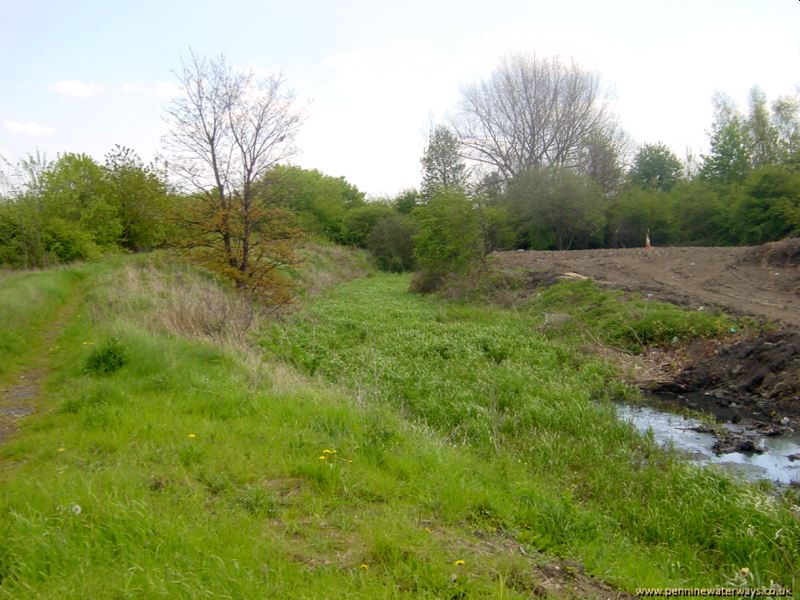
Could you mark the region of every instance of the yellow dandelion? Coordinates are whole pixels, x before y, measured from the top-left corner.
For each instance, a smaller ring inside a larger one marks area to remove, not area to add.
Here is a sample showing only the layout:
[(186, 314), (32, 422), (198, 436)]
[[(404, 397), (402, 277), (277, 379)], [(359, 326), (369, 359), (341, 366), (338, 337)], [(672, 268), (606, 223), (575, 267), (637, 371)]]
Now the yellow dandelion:
[(369, 569), (369, 565), (363, 563), (359, 565), (359, 568), (364, 570), (368, 570)]
[(320, 455), (318, 458), (323, 461), (328, 459), (327, 455)]
[(62, 447), (61, 447), (56, 450), (59, 452), (63, 452), (66, 450)]
[(197, 436), (196, 435), (195, 433), (189, 433), (188, 436), (188, 438), (193, 439)]
[(331, 455), (332, 454), (336, 454), (336, 450), (327, 449), (323, 449), (323, 454)]
[(463, 566), (465, 565), (465, 561), (460, 559), (454, 562), (454, 565), (458, 567)]

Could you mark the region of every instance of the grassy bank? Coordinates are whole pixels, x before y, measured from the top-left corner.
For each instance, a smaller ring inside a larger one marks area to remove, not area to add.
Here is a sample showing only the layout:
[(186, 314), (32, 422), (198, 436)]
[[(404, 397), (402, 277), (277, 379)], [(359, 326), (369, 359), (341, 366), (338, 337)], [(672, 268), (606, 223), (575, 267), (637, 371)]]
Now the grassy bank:
[[(404, 276), (376, 276), (342, 284), (281, 324), (265, 322), (250, 306), (208, 278), (181, 266), (135, 259), (90, 269), (82, 285), (83, 304), (63, 327), (40, 404), (48, 408), (27, 419), (17, 436), (0, 448), (0, 598), (506, 598), (603, 596), (579, 586), (580, 568), (563, 564), (558, 577), (550, 566), (555, 554), (581, 560), (592, 573), (621, 587), (724, 584), (749, 567), (748, 584), (792, 584), (800, 539), (799, 519), (778, 500), (715, 473), (686, 467), (615, 420), (608, 398), (624, 392), (607, 365), (580, 354), (572, 343), (541, 327), (540, 315), (440, 302), (407, 294)], [(258, 339), (273, 361), (262, 362)]]
[[(533, 559), (503, 548), (503, 539), (487, 540), (470, 533), (473, 494), (488, 495), (502, 477), (431, 432), (413, 426), (388, 407), (359, 405), (349, 395), (309, 381), (288, 368), (263, 366), (246, 343), (254, 325), (243, 325), (239, 336), (219, 323), (248, 323), (248, 307), (204, 277), (183, 268), (133, 263), (98, 271), (85, 282), (85, 303), (60, 336), (44, 403), (52, 409), (30, 418), (12, 441), (0, 447), (0, 598), (139, 598), (143, 597), (226, 598), (290, 597), (295, 598), (499, 597), (524, 598), (541, 583), (531, 572)], [(419, 504), (419, 496), (438, 488), (452, 518), (434, 520)]]
[[(388, 407), (436, 434), (502, 476), (484, 495), (468, 500), (474, 517), (486, 528), (494, 527), (535, 548), (580, 558), (594, 573), (626, 585), (710, 585), (735, 581), (741, 568), (748, 568), (752, 583), (793, 585), (799, 560), (800, 523), (788, 507), (750, 486), (738, 484), (718, 472), (690, 467), (635, 435), (631, 428), (616, 421), (610, 399), (630, 392), (615, 383), (610, 367), (580, 351), (580, 330), (544, 328), (542, 312), (570, 304), (578, 308), (585, 294), (591, 300), (583, 316), (585, 325), (624, 332), (620, 315), (645, 309), (595, 289), (587, 282), (560, 285), (524, 309), (513, 311), (443, 302), (407, 294), (407, 279), (388, 276), (346, 284), (287, 325), (275, 327), (264, 344), (273, 355), (283, 357), (304, 371), (347, 386), (367, 405)], [(727, 319), (659, 305), (640, 319), (638, 339), (649, 329), (687, 337), (712, 334), (731, 324)], [(436, 496), (419, 500), (436, 519), (447, 519), (456, 514)]]

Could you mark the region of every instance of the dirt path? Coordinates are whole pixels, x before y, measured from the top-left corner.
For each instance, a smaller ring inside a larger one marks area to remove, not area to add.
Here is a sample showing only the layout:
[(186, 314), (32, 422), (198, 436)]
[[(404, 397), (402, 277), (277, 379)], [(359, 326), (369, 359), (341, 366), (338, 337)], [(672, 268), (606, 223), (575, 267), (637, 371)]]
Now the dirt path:
[(502, 270), (527, 271), (532, 277), (567, 272), (575, 272), (615, 288), (652, 294), (656, 298), (693, 307), (717, 307), (738, 315), (747, 315), (800, 327), (800, 240), (788, 240), (759, 247), (722, 248), (683, 247), (644, 249), (612, 249), (548, 252), (529, 251), (499, 252), (494, 254), (497, 266)]
[(35, 412), (37, 399), (40, 397), (44, 383), (50, 371), (51, 356), (50, 352), (70, 318), (74, 315), (80, 305), (81, 297), (80, 292), (76, 289), (68, 300), (59, 310), (51, 322), (39, 332), (32, 335), (26, 355), (26, 366), (7, 375), (4, 382), (0, 382), (0, 396), (0, 444), (4, 442), (17, 431), (20, 420)]

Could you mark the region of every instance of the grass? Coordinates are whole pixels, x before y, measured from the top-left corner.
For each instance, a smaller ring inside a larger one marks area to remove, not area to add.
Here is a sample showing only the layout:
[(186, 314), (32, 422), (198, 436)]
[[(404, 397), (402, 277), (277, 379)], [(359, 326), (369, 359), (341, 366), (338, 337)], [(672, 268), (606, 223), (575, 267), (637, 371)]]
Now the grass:
[[(130, 259), (82, 270), (84, 303), (59, 336), (42, 404), (51, 407), (28, 419), (19, 435), (0, 448), (0, 597), (15, 598), (499, 598), (562, 597), (541, 567), (556, 555), (580, 559), (590, 572), (621, 587), (724, 584), (747, 565), (751, 584), (797, 585), (793, 569), (800, 561), (800, 524), (783, 501), (713, 471), (689, 468), (615, 420), (609, 398), (626, 392), (605, 363), (580, 355), (572, 343), (540, 329), (540, 315), (441, 302), (408, 294), (406, 277), (380, 275), (342, 284), (281, 324), (263, 320), (204, 275), (165, 262)], [(22, 280), (7, 292), (16, 297), (45, 284)], [(247, 323), (234, 336), (215, 326), (223, 316), (233, 323)], [(251, 343), (258, 337), (273, 361), (264, 363)]]
[(0, 279), (0, 382), (21, 365), (28, 356), (28, 350), (34, 337), (44, 335), (49, 325), (68, 301), (85, 273), (80, 269), (58, 269), (48, 271), (4, 274)]
[[(385, 276), (346, 284), (286, 325), (273, 326), (264, 344), (272, 355), (284, 358), (306, 372), (346, 386), (367, 404), (390, 407), (421, 427), (428, 428), (503, 476), (503, 483), (473, 508), (472, 516), (540, 549), (579, 558), (596, 574), (627, 586), (723, 584), (745, 566), (759, 582), (795, 583), (800, 525), (788, 505), (712, 470), (694, 468), (661, 451), (615, 419), (611, 399), (632, 393), (616, 382), (612, 367), (578, 351), (577, 336), (542, 328), (541, 310), (570, 303), (577, 315), (583, 305), (588, 325), (624, 332), (623, 322), (637, 326), (640, 341), (648, 328), (663, 328), (653, 342), (669, 336), (709, 335), (728, 326), (728, 319), (661, 305), (635, 322), (623, 316), (647, 308), (596, 289), (589, 283), (561, 284), (526, 310), (510, 311), (475, 305), (448, 303), (408, 294), (406, 278)], [(602, 301), (596, 314), (585, 310), (586, 301), (596, 303), (598, 295)]]

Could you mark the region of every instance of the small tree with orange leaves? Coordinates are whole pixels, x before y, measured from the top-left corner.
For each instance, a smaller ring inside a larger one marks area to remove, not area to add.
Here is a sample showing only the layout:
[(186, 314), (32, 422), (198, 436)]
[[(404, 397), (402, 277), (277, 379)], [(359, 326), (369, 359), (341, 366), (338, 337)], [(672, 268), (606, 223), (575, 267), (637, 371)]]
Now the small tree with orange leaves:
[(287, 269), (299, 261), (295, 251), (301, 232), (294, 224), (291, 213), (271, 202), (269, 190), (262, 178), (267, 171), (294, 153), (293, 143), (301, 121), (300, 113), (294, 108), (292, 94), (283, 90), (283, 79), (276, 75), (259, 79), (253, 73), (235, 70), (222, 55), (216, 59), (207, 59), (191, 53), (177, 74), (183, 93), (171, 102), (167, 110), (170, 130), (164, 141), (171, 154), (172, 173), (196, 196), (181, 216), (191, 231), (187, 245), (193, 257), (201, 261), (211, 270), (233, 280), (237, 287), (259, 296), (273, 304), (281, 304), (290, 297), (292, 285)]

